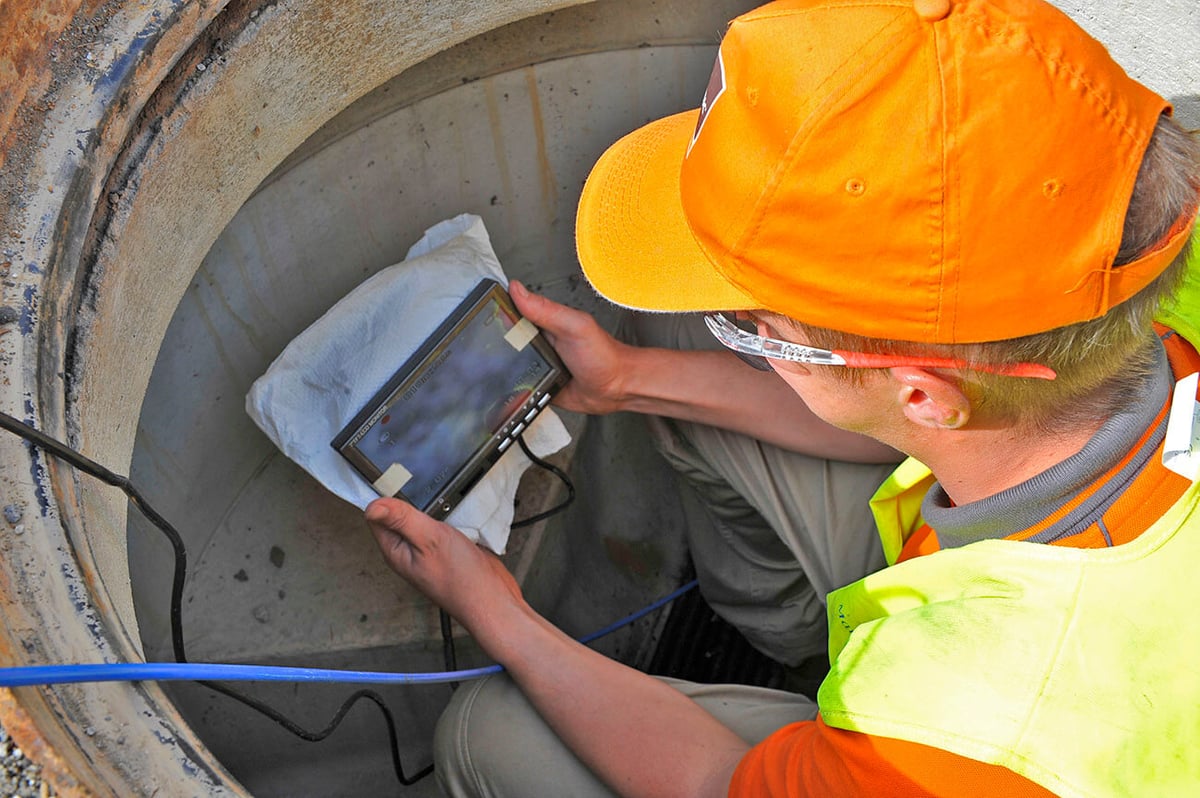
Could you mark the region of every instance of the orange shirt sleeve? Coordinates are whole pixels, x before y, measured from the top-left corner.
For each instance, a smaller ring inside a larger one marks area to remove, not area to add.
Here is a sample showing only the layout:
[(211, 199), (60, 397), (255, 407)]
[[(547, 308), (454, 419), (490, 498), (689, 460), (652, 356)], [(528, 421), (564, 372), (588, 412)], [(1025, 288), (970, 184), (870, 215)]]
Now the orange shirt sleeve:
[(753, 748), (742, 760), (735, 773), (728, 793), (733, 798), (844, 798), (887, 796), (891, 798), (960, 798), (967, 795), (976, 798), (1053, 798), (1053, 793), (1003, 767), (990, 765), (921, 744), (828, 727), (819, 716), (816, 720), (794, 723), (781, 729)]

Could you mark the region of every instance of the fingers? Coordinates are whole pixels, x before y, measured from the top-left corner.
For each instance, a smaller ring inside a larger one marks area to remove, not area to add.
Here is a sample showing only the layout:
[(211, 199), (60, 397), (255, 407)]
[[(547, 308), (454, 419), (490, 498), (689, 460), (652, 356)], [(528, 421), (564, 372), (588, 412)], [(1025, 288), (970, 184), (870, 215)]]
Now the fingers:
[(375, 500), (366, 508), (365, 518), (380, 547), (386, 552), (398, 552), (405, 544), (419, 551), (426, 549), (436, 522), (407, 503), (394, 498), (385, 497)]
[(519, 311), (542, 330), (552, 335), (568, 335), (578, 332), (580, 327), (589, 317), (581, 311), (573, 309), (530, 291), (520, 281), (512, 280), (509, 286), (509, 292)]
[(368, 505), (364, 514), (370, 528), (382, 545), (386, 540), (393, 546), (403, 542), (419, 552), (427, 552), (439, 546), (444, 546), (447, 540), (467, 539), (460, 532), (444, 522), (436, 520), (406, 502), (394, 498), (384, 497), (375, 500)]
[(546, 299), (530, 291), (518, 280), (513, 279), (509, 281), (508, 292), (522, 314), (533, 320)]
[(367, 505), (364, 515), (387, 564), (414, 587), (470, 629), (474, 628), (474, 619), (490, 613), (500, 604), (521, 596), (519, 588), (498, 558), (478, 547), (453, 527), (432, 518), (406, 503), (392, 498), (380, 498)]
[(404, 508), (392, 506), (401, 503), (394, 499), (382, 498), (369, 504), (364, 514), (370, 530), (386, 560), (395, 568), (400, 564), (407, 543), (403, 533), (404, 527), (403, 520)]
[(414, 509), (409, 504), (394, 498), (384, 497), (372, 501), (367, 507), (364, 514), (367, 521), (372, 527), (378, 526), (397, 533), (402, 533), (408, 513)]

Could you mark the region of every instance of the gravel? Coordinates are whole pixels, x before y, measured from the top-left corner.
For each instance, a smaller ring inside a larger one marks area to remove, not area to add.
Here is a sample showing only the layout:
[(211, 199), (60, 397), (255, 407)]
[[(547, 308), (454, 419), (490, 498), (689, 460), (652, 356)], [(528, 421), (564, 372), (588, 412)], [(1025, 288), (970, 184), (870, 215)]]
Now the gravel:
[(42, 781), (40, 766), (30, 761), (4, 730), (0, 727), (0, 798), (47, 798), (54, 795), (48, 784)]

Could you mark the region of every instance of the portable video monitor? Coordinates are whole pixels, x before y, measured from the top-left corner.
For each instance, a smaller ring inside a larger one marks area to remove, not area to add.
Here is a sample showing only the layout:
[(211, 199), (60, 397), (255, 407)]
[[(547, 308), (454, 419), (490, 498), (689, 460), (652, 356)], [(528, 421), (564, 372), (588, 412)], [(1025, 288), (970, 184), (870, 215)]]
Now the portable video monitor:
[(331, 444), (383, 495), (401, 497), (434, 517), (443, 519), (512, 444), (569, 378), (565, 367), (535, 326), (521, 316), (500, 284), (485, 278), (334, 439)]

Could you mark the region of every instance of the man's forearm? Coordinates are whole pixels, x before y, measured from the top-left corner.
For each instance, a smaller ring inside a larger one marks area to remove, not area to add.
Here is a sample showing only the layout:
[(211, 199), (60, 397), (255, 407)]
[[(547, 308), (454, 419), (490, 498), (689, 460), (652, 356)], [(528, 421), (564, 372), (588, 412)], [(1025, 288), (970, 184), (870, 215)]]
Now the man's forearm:
[(580, 759), (621, 795), (692, 798), (725, 795), (733, 771), (749, 746), (694, 702), (665, 683), (609, 659), (572, 640), (529, 607), (512, 576), (497, 557), (476, 546), (456, 530), (393, 498), (380, 498), (367, 507), (366, 519), (388, 564), (457, 619), (487, 653), (506, 668), (539, 713)]
[(787, 449), (818, 457), (855, 462), (895, 462), (901, 458), (895, 450), (868, 437), (833, 427), (814, 415), (804, 402), (773, 372), (756, 371), (731, 353), (720, 351), (688, 351), (643, 347), (630, 347), (621, 406), (626, 410), (697, 422), (742, 433)]
[(573, 641), (528, 608), (517, 617), (480, 631), (481, 643), (505, 667), (540, 714), (572, 751), (620, 796), (699, 798), (725, 796), (734, 769), (749, 746), (686, 696), (661, 681), (620, 664)]
[(836, 429), (817, 418), (802, 401), (774, 372), (758, 372), (727, 351), (667, 349), (640, 347), (618, 341), (600, 327), (592, 316), (530, 292), (516, 280), (509, 286), (513, 300), (527, 317), (538, 325), (573, 373), (572, 379), (555, 402), (570, 411), (598, 414), (627, 410), (697, 422), (735, 431), (796, 451), (818, 457), (861, 462), (894, 462), (900, 459), (895, 451), (866, 437)]

